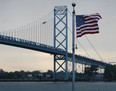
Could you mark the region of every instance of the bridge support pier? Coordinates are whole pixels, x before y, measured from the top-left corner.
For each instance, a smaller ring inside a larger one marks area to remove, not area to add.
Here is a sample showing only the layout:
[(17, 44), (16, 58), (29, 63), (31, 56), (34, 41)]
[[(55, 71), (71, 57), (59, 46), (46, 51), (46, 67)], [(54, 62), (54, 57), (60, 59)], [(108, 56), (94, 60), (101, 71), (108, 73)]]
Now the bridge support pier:
[(67, 7), (65, 6), (58, 6), (54, 8), (54, 48), (60, 48), (64, 50), (62, 55), (60, 54), (56, 55), (58, 54), (54, 54), (54, 77), (55, 81), (57, 79), (63, 79), (67, 80), (68, 78), (68, 31), (67, 27), (68, 23), (66, 22), (68, 22), (67, 17), (68, 16), (67, 13)]

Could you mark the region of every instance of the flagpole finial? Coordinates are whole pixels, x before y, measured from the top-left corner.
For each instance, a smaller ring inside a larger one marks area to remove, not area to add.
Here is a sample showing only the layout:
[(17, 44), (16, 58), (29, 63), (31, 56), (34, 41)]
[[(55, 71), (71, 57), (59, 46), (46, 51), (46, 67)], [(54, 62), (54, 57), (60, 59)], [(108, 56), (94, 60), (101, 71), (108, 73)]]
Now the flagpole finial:
[(76, 5), (76, 3), (72, 3), (72, 6), (75, 7)]
[(72, 3), (73, 11), (72, 13), (74, 14), (75, 17), (75, 9), (76, 3)]

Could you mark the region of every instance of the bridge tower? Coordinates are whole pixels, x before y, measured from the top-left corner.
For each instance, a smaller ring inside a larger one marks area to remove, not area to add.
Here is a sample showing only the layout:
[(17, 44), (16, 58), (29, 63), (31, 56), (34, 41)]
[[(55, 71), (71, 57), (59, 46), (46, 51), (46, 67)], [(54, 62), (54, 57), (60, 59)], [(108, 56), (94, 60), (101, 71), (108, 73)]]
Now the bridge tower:
[(54, 47), (56, 48), (60, 48), (64, 50), (65, 51), (64, 55), (60, 55), (54, 54), (54, 79), (57, 79), (58, 75), (57, 77), (57, 73), (60, 69), (61, 70), (65, 72), (64, 76), (65, 75), (64, 77), (66, 77), (63, 79), (67, 80), (68, 78), (68, 27), (67, 29), (68, 25), (68, 21), (67, 6), (56, 6), (54, 9)]

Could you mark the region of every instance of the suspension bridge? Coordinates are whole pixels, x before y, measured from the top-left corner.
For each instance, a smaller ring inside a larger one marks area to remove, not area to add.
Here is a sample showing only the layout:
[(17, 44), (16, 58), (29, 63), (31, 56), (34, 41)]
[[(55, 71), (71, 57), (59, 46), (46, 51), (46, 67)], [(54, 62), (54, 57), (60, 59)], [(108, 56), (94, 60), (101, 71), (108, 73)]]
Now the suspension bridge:
[[(56, 7), (55, 7), (53, 12), (50, 13), (46, 16), (40, 19), (26, 25), (19, 27), (15, 29), (13, 29), (6, 31), (0, 32), (0, 44), (1, 44), (18, 47), (25, 48), (31, 50), (43, 52), (54, 55), (54, 79), (58, 78), (57, 77), (57, 73), (61, 68), (65, 73), (64, 79), (68, 79), (68, 61), (72, 61), (72, 53), (70, 52), (71, 46), (71, 41), (68, 40), (70, 36), (71, 33), (69, 34), (70, 29), (68, 25), (68, 8), (65, 6), (58, 6)], [(75, 55), (75, 62), (78, 63), (88, 65), (96, 65), (101, 68), (106, 68), (104, 67), (109, 64), (106, 63), (98, 60), (93, 59), (78, 55)], [(63, 61), (62, 62), (62, 63), (59, 62)], [(64, 64), (65, 66), (65, 67), (63, 66)]]

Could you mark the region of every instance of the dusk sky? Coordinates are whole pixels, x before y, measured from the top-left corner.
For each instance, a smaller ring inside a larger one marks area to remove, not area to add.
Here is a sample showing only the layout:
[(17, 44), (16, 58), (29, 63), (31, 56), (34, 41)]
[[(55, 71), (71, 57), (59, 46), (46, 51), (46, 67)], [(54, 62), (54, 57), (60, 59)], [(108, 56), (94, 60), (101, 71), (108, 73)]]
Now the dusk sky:
[[(76, 12), (76, 14), (86, 14), (99, 13), (102, 17), (102, 18), (99, 22), (100, 33), (98, 34), (90, 35), (86, 35), (98, 52), (101, 56), (104, 62), (116, 62), (116, 29), (115, 31), (116, 23), (116, 10), (115, 12), (116, 6), (116, 1), (114, 0), (0, 0), (0, 32), (16, 28), (24, 25), (34, 21), (53, 11), (54, 7), (55, 6), (59, 6), (66, 5), (71, 13), (72, 11), (72, 5), (71, 7), (72, 2), (76, 2), (76, 8), (75, 6)], [(38, 70), (45, 71), (49, 69), (53, 70), (53, 56), (49, 54), (39, 52), (10, 46), (2, 45), (0, 43), (0, 68), (5, 70), (6, 71), (25, 70)], [(101, 60), (90, 45), (84, 36), (80, 38), (78, 38), (78, 40), (84, 47), (87, 51), (89, 55), (93, 58), (101, 61)], [(82, 55), (88, 57), (86, 53), (84, 51), (78, 43), (78, 48), (76, 51), (77, 54)], [(69, 20), (71, 20), (71, 16), (69, 14)]]

